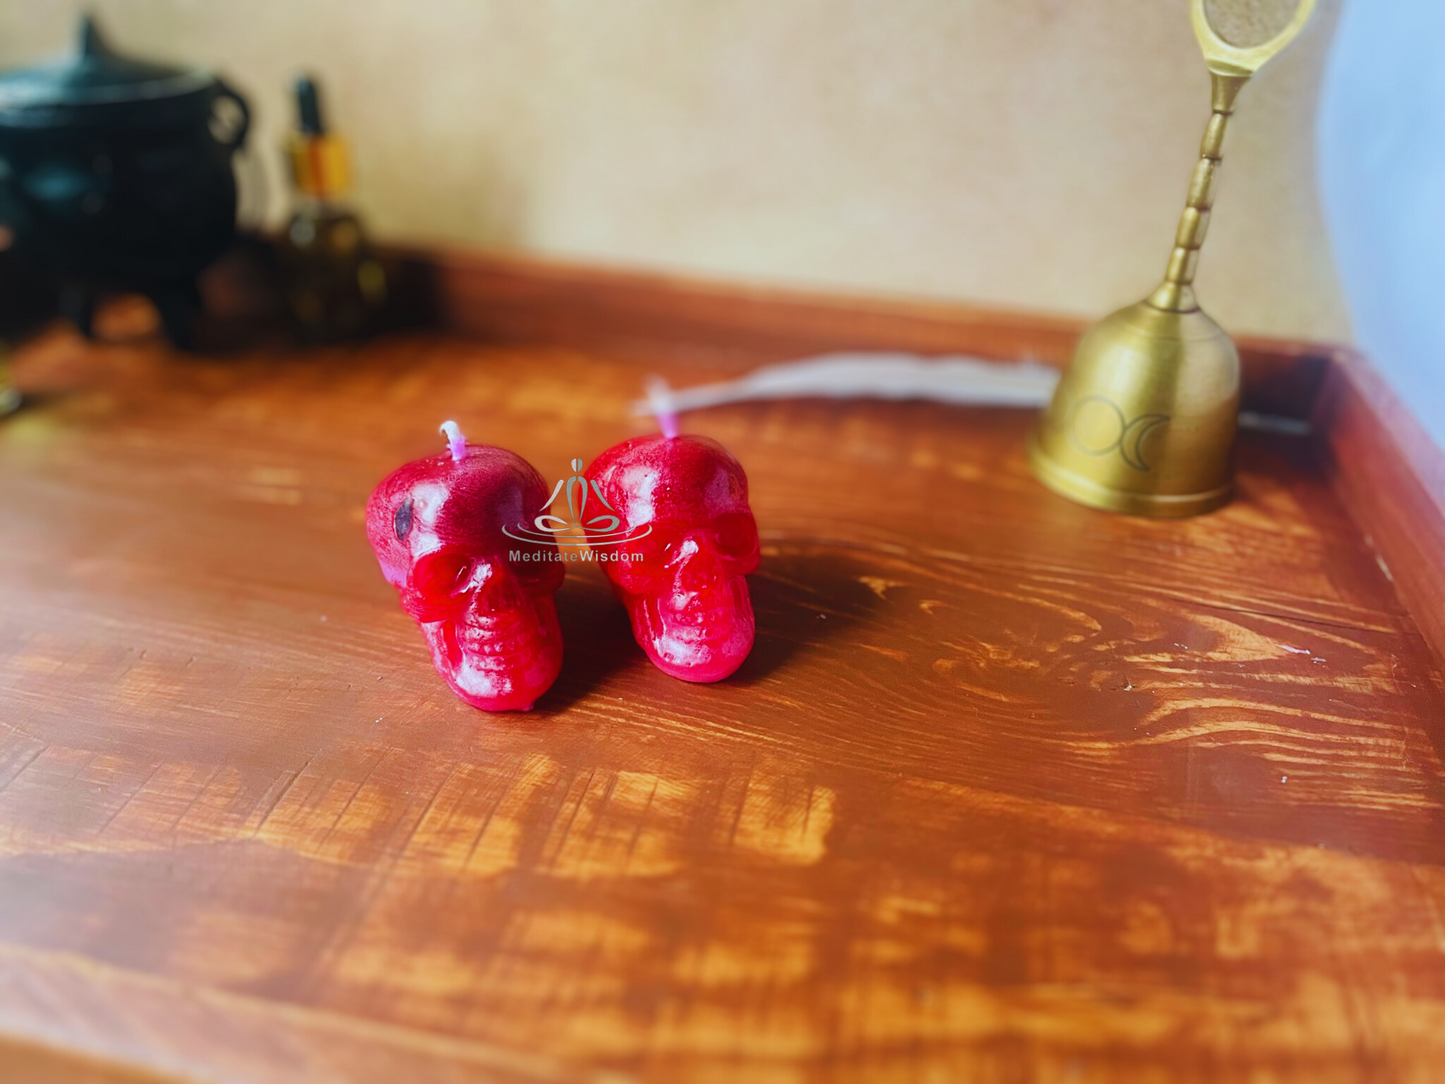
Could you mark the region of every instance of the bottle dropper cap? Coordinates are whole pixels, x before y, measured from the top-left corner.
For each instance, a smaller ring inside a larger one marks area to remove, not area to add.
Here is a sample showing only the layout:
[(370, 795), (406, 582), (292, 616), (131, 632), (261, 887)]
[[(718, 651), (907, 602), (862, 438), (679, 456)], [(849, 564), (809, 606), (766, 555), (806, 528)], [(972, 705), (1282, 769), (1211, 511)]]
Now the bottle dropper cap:
[(317, 83), (312, 77), (303, 75), (295, 81), (294, 90), (297, 107), (297, 127), (287, 142), (293, 180), (301, 194), (320, 199), (334, 198), (344, 193), (349, 186), (349, 161), (344, 140), (327, 132)]

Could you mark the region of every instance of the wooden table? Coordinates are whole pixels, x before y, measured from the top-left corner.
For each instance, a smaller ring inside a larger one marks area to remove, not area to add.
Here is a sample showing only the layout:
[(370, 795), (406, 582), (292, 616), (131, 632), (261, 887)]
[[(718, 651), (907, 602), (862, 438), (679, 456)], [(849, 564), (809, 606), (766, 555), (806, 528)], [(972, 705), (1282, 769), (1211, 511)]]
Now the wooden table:
[(627, 406), (654, 368), (682, 386), (736, 371), (761, 353), (485, 342), (442, 329), (391, 335), (360, 346), (189, 359), (122, 325), (120, 342), (93, 346), (54, 328), (22, 350), (15, 371), (35, 403), (0, 429), (0, 1080), (288, 1081), (1429, 1080), (1445, 1074), (1445, 694), (1438, 660), (1320, 467), (1311, 440), (1247, 433), (1240, 442), (1239, 497), (1220, 513), (1177, 523), (1110, 516), (1056, 498), (1032, 480), (1022, 454), (1029, 413), (920, 404), (792, 402), (718, 407), (685, 420), (732, 448), (749, 472), (765, 557), (752, 583), (759, 641), (736, 678), (707, 688), (672, 681), (646, 663), (597, 571), (572, 572), (558, 597), (567, 655), (563, 676), (530, 715), (491, 716), (464, 707), (434, 675), (419, 634), (379, 575), (361, 528), (363, 500), (391, 466), (438, 449), (440, 419), (523, 454), (550, 479), (642, 427)]

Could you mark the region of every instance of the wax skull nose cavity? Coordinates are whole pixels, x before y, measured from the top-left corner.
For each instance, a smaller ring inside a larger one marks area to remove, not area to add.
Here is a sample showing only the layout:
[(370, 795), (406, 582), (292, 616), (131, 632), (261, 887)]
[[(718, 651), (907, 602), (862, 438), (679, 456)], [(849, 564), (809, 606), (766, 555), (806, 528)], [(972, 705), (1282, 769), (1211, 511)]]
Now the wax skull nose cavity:
[(690, 536), (684, 540), (679, 556), (677, 581), (683, 588), (695, 591), (715, 586), (724, 574), (718, 552), (695, 536)]
[(470, 582), (469, 589), (473, 606), (477, 611), (485, 613), (505, 612), (526, 607), (529, 603), (529, 592), (522, 581), (512, 570), (509, 564), (487, 564), (478, 564)]

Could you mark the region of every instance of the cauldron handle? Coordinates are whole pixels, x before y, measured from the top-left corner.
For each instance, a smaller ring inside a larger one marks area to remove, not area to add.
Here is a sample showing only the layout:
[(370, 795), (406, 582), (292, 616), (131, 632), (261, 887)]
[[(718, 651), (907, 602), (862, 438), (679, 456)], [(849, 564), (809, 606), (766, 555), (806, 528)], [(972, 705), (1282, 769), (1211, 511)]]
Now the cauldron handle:
[(223, 81), (218, 78), (216, 84), (218, 89), (217, 98), (225, 98), (230, 100), (239, 108), (241, 118), (239, 126), (226, 142), (229, 148), (234, 151), (240, 148), (244, 142), (249, 129), (250, 121), (249, 109), (245, 100)]

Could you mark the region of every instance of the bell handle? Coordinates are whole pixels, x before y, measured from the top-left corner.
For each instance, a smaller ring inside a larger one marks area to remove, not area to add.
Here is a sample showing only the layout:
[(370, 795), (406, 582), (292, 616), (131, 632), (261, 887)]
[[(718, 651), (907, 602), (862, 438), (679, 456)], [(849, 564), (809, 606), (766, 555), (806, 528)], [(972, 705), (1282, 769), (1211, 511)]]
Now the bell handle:
[(1224, 135), (1238, 96), (1255, 71), (1298, 36), (1314, 10), (1315, 0), (1300, 0), (1289, 23), (1269, 41), (1255, 46), (1235, 46), (1221, 39), (1207, 19), (1204, 0), (1191, 0), (1192, 23), (1211, 76), (1211, 117), (1206, 127), (1164, 279), (1147, 301), (1156, 308), (1172, 312), (1188, 312), (1198, 308), (1192, 284), (1212, 211), (1217, 174), (1222, 162)]
[(1164, 311), (1187, 312), (1198, 308), (1192, 285), (1201, 248), (1208, 230), (1218, 173), (1222, 163), (1224, 137), (1238, 92), (1248, 80), (1248, 76), (1232, 76), (1210, 72), (1213, 86), (1211, 116), (1201, 140), (1199, 156), (1190, 180), (1185, 207), (1181, 215), (1170, 257), (1162, 283), (1148, 299), (1149, 304)]

